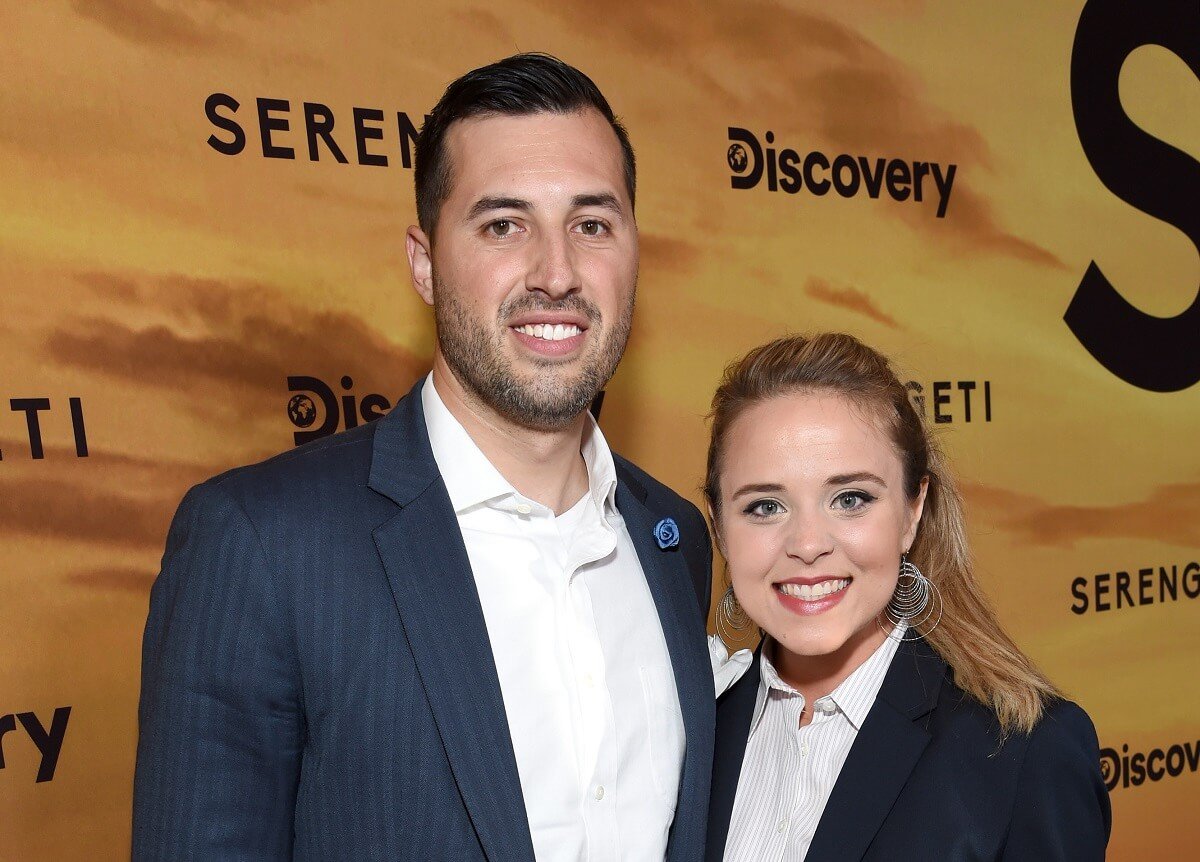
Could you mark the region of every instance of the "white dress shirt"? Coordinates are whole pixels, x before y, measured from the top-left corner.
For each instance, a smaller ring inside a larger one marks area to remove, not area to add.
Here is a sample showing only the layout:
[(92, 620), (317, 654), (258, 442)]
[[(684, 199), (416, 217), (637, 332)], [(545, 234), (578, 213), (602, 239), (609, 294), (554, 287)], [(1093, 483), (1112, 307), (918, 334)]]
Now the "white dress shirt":
[[(859, 730), (876, 699), (906, 626), (898, 626), (876, 651), (829, 694), (812, 702), (812, 722), (801, 728), (799, 723), (805, 704), (804, 696), (780, 678), (769, 657), (773, 644), (768, 643), (760, 655), (760, 682), (723, 857), (726, 862), (799, 862), (805, 858), (830, 795)], [(729, 666), (713, 651), (714, 672)]]
[[(477, 586), (501, 688), (536, 857), (547, 862), (663, 860), (675, 809), (684, 754), (684, 730), (671, 662), (657, 611), (630, 536), (615, 504), (617, 481), (611, 450), (590, 415), (581, 448), (590, 481), (587, 493), (562, 515), (518, 493), (491, 464), (440, 399), (430, 375), (421, 396), (433, 453), (455, 510)], [(470, 669), (463, 668), (464, 684), (470, 684)]]

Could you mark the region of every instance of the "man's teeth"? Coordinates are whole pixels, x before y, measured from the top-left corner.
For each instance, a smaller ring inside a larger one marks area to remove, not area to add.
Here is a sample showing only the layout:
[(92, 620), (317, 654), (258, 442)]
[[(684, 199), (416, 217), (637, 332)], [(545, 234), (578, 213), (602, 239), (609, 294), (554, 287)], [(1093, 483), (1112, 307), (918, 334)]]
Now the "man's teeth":
[(810, 585), (806, 584), (782, 583), (778, 585), (779, 591), (787, 595), (810, 601), (822, 598), (845, 589), (850, 583), (849, 579), (836, 579)]
[(573, 324), (534, 324), (516, 327), (517, 331), (527, 335), (549, 341), (558, 341), (579, 335), (582, 329)]

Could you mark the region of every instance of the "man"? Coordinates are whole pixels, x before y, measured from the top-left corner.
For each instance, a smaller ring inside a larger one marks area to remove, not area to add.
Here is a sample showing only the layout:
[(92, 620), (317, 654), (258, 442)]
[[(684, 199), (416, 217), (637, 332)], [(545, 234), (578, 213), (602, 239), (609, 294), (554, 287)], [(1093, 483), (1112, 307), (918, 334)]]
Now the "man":
[(702, 857), (713, 744), (713, 688), (703, 631), (710, 586), (710, 547), (704, 522), (694, 507), (610, 451), (587, 408), (615, 370), (628, 336), (637, 275), (634, 160), (626, 135), (597, 87), (581, 72), (545, 55), (519, 55), (470, 73), (449, 86), (427, 122), (417, 148), (416, 185), (420, 227), (409, 228), (406, 244), (415, 288), (435, 312), (438, 339), (432, 373), (380, 421), (208, 481), (187, 494), (171, 529), (147, 624), (134, 815), (134, 859), (473, 860), (694, 860)]

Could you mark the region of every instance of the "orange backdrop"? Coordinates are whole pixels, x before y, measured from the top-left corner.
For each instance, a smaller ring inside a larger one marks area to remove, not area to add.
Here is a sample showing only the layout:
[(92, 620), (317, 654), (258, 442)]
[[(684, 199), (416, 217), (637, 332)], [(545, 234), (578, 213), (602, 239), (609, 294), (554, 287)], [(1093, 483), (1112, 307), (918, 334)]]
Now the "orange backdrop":
[[(1114, 790), (1113, 859), (1186, 859), (1199, 843), (1200, 672), (1200, 465), (1196, 367), (1200, 163), (1200, 13), (1191, 2), (970, 4), (941, 0), (654, 3), (448, 3), (51, 0), (8, 8), (0, 64), (0, 661), (0, 859), (33, 860), (127, 858), (141, 631), (168, 519), (186, 487), (219, 470), (294, 446), (297, 433), (333, 430), (385, 410), (428, 365), (432, 319), (408, 286), (402, 231), (414, 218), (409, 157), (412, 129), (456, 74), (518, 50), (549, 50), (591, 73), (628, 124), (639, 156), (642, 271), (633, 342), (604, 403), (602, 422), (615, 447), (698, 501), (708, 400), (724, 363), (750, 346), (789, 330), (846, 329), (895, 356), (948, 448), (964, 484), (981, 577), (1015, 637), (1097, 721)], [(1075, 297), (1092, 263), (1130, 307), (1095, 305), (1095, 286)]]

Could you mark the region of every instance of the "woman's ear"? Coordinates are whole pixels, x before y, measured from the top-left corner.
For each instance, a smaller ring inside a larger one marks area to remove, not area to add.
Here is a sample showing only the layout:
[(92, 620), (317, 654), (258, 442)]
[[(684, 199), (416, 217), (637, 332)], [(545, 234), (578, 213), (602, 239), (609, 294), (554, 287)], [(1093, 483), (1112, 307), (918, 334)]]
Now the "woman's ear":
[(918, 531), (920, 520), (923, 514), (924, 505), (927, 495), (930, 479), (929, 475), (925, 475), (921, 480), (917, 496), (909, 503), (909, 522), (903, 540), (903, 548), (911, 549)]

